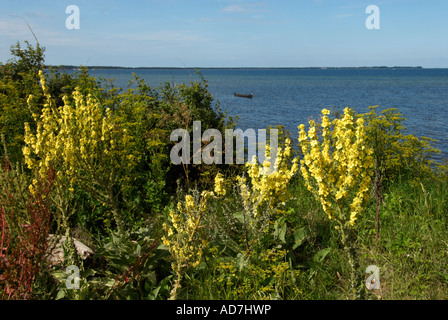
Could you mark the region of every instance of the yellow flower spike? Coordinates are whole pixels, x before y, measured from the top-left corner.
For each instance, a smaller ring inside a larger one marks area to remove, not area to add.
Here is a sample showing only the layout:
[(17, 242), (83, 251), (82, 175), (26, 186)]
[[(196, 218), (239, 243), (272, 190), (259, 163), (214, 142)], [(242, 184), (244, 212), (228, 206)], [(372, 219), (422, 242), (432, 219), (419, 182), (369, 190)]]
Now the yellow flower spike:
[(315, 121), (310, 121), (310, 127), (307, 134), (302, 123), (299, 127), (299, 143), (304, 156), (300, 163), (300, 170), (308, 189), (313, 192), (320, 201), (324, 211), (328, 214), (329, 218), (333, 217), (333, 207), (339, 207), (339, 211), (344, 211), (343, 205), (348, 201), (353, 189), (357, 195), (349, 209), (350, 215), (341, 218), (353, 225), (362, 210), (362, 205), (367, 200), (373, 160), (370, 155), (373, 151), (364, 145), (365, 137), (364, 121), (360, 119), (354, 120), (352, 109), (345, 108), (343, 118), (330, 121), (329, 116), (330, 110), (322, 109), (322, 142), (317, 135)]
[(224, 178), (222, 174), (220, 173), (218, 173), (215, 178), (215, 186), (214, 191), (218, 196), (222, 196), (226, 195), (226, 191), (224, 185)]
[[(188, 193), (185, 197), (184, 205), (180, 202), (177, 204), (178, 208), (178, 213), (174, 210), (170, 210), (168, 220), (163, 226), (166, 233), (162, 239), (164, 244), (168, 247), (170, 252), (174, 259), (172, 267), (177, 277), (176, 282), (180, 280), (184, 272), (189, 268), (196, 267), (201, 263), (204, 249), (209, 245), (207, 240), (202, 237), (201, 231), (204, 227), (201, 220), (202, 216), (207, 213), (207, 200), (214, 194), (209, 191), (203, 191), (199, 196), (193, 196)], [(175, 298), (177, 289), (173, 289), (171, 298)], [(177, 284), (173, 287), (177, 288)]]
[[(41, 86), (46, 99), (40, 113), (32, 116), (34, 117), (36, 130), (31, 130), (29, 124), (25, 123), (24, 147), (22, 150), (24, 154), (25, 163), (32, 172), (33, 177), (46, 176), (51, 166), (55, 171), (59, 183), (68, 188), (73, 182), (80, 183), (76, 176), (83, 172), (83, 180), (94, 179), (100, 173), (91, 171), (100, 167), (105, 168), (101, 181), (98, 185), (103, 185), (105, 180), (116, 185), (117, 181), (109, 181), (121, 176), (117, 172), (123, 168), (128, 168), (129, 158), (124, 150), (112, 151), (107, 150), (109, 141), (114, 139), (117, 147), (127, 145), (130, 141), (127, 132), (112, 132), (112, 129), (103, 133), (102, 128), (113, 128), (113, 123), (111, 117), (104, 117), (103, 111), (93, 97), (85, 98), (77, 88), (70, 96), (66, 95), (62, 98), (63, 106), (56, 106), (50, 95), (47, 86), (43, 72), (39, 72)], [(35, 103), (33, 97), (29, 96), (27, 101), (30, 107)], [(115, 171), (114, 175), (110, 175), (110, 171)], [(101, 162), (106, 164), (99, 167)]]

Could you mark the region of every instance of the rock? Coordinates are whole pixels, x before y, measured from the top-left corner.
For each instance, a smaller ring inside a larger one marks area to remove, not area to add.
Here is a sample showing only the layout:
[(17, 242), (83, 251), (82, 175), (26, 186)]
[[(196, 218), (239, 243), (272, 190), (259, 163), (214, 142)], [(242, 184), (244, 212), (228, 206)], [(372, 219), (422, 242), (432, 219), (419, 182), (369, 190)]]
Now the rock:
[[(48, 254), (47, 260), (50, 264), (55, 265), (60, 264), (64, 262), (64, 253), (63, 244), (66, 240), (66, 236), (55, 236), (51, 233), (48, 237), (49, 245), (48, 250), (47, 248)], [(94, 254), (94, 251), (75, 238), (72, 238), (76, 249), (78, 254), (83, 260), (87, 259), (90, 255)]]

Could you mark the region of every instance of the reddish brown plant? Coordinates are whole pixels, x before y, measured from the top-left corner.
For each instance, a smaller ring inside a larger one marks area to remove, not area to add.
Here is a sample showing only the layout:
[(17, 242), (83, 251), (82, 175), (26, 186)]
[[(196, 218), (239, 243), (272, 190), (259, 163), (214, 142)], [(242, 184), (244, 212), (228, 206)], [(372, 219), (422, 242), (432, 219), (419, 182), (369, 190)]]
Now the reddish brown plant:
[[(47, 181), (40, 181), (34, 187), (34, 194), (29, 193), (25, 213), (25, 217), (18, 217), (20, 210), (13, 205), (18, 205), (14, 199), (13, 190), (1, 190), (4, 195), (8, 195), (8, 207), (0, 201), (0, 228), (1, 233), (0, 248), (0, 294), (2, 299), (32, 299), (33, 284), (36, 278), (39, 273), (47, 251), (50, 222), (50, 212), (49, 195), (54, 177), (54, 171), (50, 170), (48, 174)], [(9, 173), (12, 167), (8, 164), (4, 164), (0, 179), (13, 179)], [(5, 183), (4, 186), (11, 186), (11, 184)], [(20, 221), (26, 221), (24, 224)]]

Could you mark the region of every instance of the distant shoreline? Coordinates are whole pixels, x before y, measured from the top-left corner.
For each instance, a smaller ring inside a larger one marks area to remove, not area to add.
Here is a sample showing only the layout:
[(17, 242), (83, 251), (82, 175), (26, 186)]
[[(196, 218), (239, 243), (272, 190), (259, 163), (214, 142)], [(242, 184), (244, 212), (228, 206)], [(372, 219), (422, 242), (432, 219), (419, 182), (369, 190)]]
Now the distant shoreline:
[[(323, 70), (330, 69), (328, 70), (347, 69), (425, 69), (421, 66), (395, 66), (391, 67), (387, 66), (359, 67), (132, 67), (110, 66), (87, 66), (88, 69), (127, 69), (131, 70), (138, 69), (202, 69), (200, 70), (214, 69), (245, 70), (271, 70), (280, 69), (303, 70)], [(64, 65), (57, 66), (55, 65), (48, 65), (48, 67), (58, 67), (64, 69), (78, 69), (82, 66)], [(434, 69), (433, 67), (428, 69)]]

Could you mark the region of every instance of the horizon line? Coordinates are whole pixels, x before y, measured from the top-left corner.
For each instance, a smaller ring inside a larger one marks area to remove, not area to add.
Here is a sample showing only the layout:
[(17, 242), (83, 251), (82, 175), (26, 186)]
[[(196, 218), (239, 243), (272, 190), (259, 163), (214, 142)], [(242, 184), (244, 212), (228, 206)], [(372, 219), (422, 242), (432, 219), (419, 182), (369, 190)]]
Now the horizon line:
[(78, 69), (82, 67), (104, 69), (324, 69), (322, 70), (329, 69), (448, 69), (448, 67), (434, 67), (412, 66), (346, 66), (342, 67), (328, 66), (300, 67), (295, 67), (291, 66), (287, 67), (240, 67), (236, 66), (228, 67), (200, 67), (194, 66), (190, 67), (182, 66), (184, 67), (165, 66), (161, 67), (151, 66), (152, 67), (144, 66), (135, 67), (121, 66), (93, 65), (85, 66), (87, 65), (54, 65), (48, 64), (47, 67), (72, 68)]

